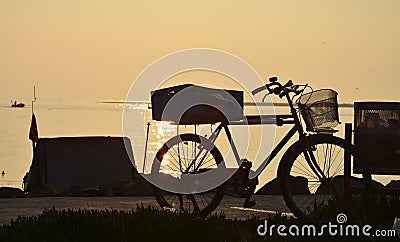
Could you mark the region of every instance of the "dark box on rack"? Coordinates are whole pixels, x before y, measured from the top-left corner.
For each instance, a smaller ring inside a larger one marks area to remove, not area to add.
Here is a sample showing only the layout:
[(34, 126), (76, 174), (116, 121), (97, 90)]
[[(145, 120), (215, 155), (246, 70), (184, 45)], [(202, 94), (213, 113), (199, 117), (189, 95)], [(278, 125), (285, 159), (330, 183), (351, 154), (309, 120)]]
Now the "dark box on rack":
[(201, 124), (214, 123), (228, 121), (238, 121), (243, 119), (243, 91), (218, 89), (203, 87), (191, 84), (185, 84), (156, 90), (151, 92), (152, 118), (157, 121), (170, 121), (179, 124)]

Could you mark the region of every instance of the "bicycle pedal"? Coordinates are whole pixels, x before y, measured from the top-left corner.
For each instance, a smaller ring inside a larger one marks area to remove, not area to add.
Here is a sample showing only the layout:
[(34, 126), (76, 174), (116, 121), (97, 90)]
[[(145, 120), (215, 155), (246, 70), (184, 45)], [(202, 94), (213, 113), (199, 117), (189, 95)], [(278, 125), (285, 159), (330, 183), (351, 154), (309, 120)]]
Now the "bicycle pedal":
[(251, 168), (252, 166), (252, 162), (246, 159), (243, 159), (242, 162), (241, 167), (246, 168)]

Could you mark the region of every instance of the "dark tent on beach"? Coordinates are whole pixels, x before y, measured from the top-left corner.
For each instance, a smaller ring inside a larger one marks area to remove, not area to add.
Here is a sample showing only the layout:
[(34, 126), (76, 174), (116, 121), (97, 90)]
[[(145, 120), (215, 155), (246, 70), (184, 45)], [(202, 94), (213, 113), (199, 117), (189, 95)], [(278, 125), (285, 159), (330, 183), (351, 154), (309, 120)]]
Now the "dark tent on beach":
[(65, 189), (71, 187), (77, 187), (80, 189), (91, 189), (101, 187), (110, 187), (111, 184), (129, 184), (136, 188), (138, 194), (133, 195), (146, 195), (142, 193), (149, 193), (152, 191), (143, 191), (143, 189), (149, 190), (149, 186), (143, 178), (138, 173), (132, 164), (129, 157), (133, 158), (133, 153), (128, 154), (125, 148), (125, 142), (129, 148), (131, 144), (129, 139), (125, 137), (63, 137), (59, 138), (40, 138), (37, 143), (32, 163), (29, 171), (24, 179), (24, 189), (28, 192), (37, 191), (44, 188), (57, 189)]

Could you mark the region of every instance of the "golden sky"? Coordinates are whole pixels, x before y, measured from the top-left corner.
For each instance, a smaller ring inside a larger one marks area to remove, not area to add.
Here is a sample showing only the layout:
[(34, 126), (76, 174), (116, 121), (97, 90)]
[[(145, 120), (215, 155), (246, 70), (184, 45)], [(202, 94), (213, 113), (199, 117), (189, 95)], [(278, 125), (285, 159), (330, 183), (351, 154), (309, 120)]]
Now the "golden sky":
[(128, 1), (72, 0), (66, 1), (44, 0), (27, 1), (17, 0), (0, 0), (0, 99), (30, 99), (33, 85), (37, 86), (37, 95), (42, 98), (95, 99), (124, 99), (135, 77), (147, 66), (157, 59), (169, 53), (188, 48), (212, 48), (227, 51), (245, 60), (266, 80), (268, 76), (277, 75), (282, 81), (291, 78), (296, 82), (307, 82), (315, 88), (330, 87), (338, 90), (340, 102), (352, 102), (356, 100), (390, 100), (399, 101), (400, 79), (400, 1), (396, 0), (276, 1), (236, 1), (232, 0), (208, 1)]

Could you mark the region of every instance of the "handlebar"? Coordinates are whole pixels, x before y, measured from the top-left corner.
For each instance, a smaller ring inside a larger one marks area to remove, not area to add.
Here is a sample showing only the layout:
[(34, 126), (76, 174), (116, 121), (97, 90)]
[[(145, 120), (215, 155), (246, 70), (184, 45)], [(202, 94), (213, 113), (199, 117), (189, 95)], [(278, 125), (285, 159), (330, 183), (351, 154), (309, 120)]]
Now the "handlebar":
[(270, 94), (274, 94), (277, 95), (281, 98), (285, 96), (290, 93), (295, 93), (293, 94), (298, 95), (302, 93), (304, 89), (300, 90), (299, 89), (300, 85), (294, 85), (291, 79), (285, 85), (283, 85), (279, 82), (278, 82), (276, 77), (271, 77), (270, 79), (270, 83), (264, 85), (253, 90), (252, 93), (254, 95), (261, 92), (267, 89), (269, 93), (266, 95)]
[(263, 91), (267, 89), (266, 85), (259, 87), (252, 91), (252, 95), (254, 95)]

